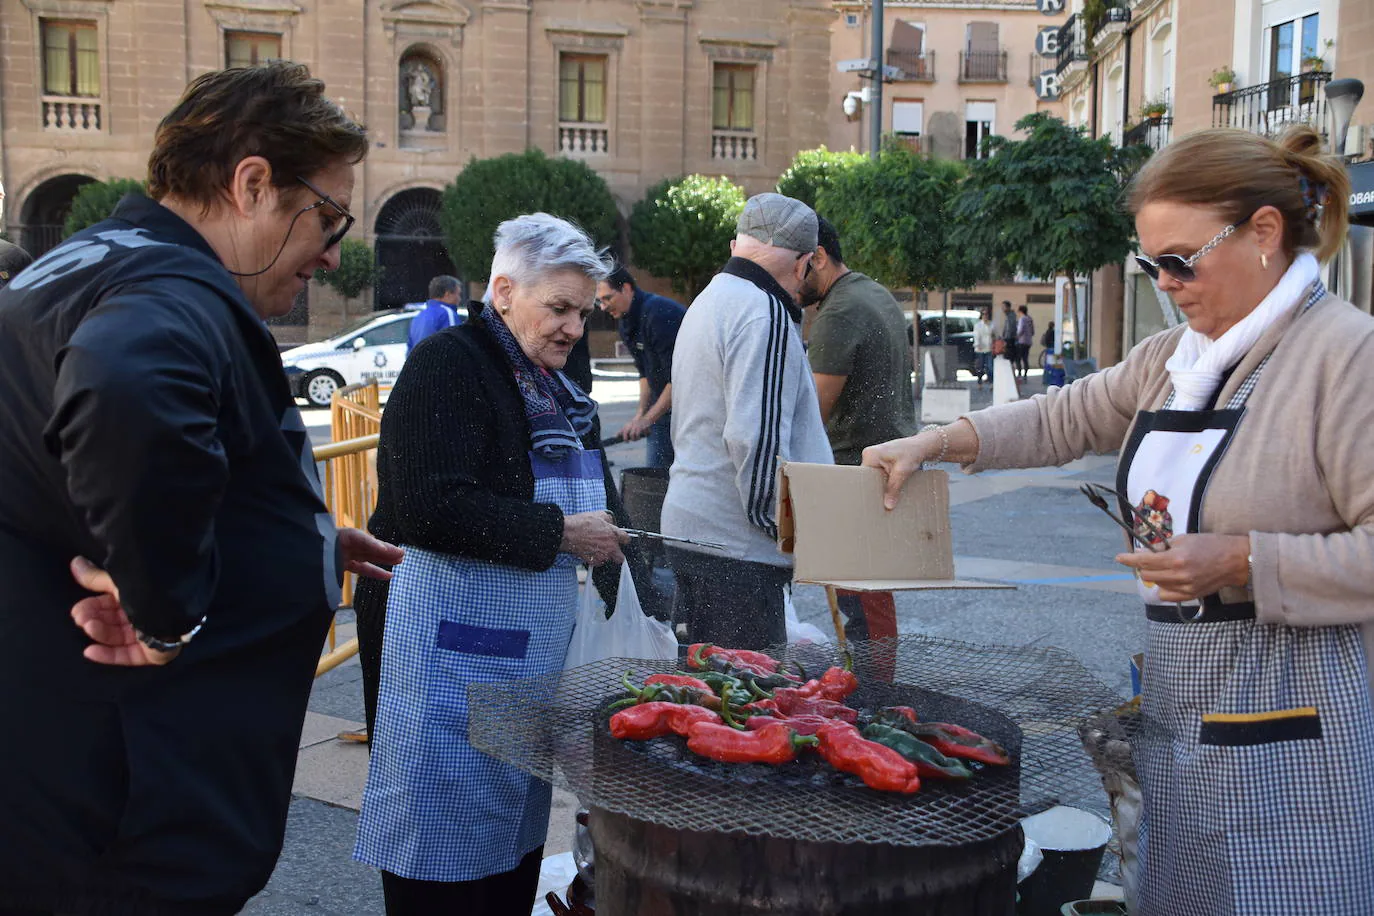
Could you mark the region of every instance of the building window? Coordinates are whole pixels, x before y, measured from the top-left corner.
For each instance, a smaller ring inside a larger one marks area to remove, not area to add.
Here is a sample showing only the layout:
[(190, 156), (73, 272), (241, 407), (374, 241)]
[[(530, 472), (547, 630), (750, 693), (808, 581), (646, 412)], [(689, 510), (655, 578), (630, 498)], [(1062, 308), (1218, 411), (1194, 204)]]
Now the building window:
[(270, 61), (282, 59), (281, 44), (281, 36), (277, 34), (236, 31), (225, 32), (226, 54), (226, 68), (236, 68), (260, 66)]
[(71, 97), (98, 97), (101, 91), (97, 25), (93, 22), (42, 20), (44, 83), (44, 93), (48, 95)]
[(983, 159), (987, 154), (983, 147), (984, 141), (993, 135), (996, 105), (992, 102), (967, 102), (966, 107), (966, 130), (964, 156), (967, 159)]
[(923, 133), (923, 101), (894, 100), (892, 108), (892, 129), (895, 136), (917, 153), (921, 153), (921, 137)]
[(713, 126), (717, 130), (753, 131), (754, 127), (754, 103), (756, 68), (750, 65), (716, 63), (714, 67)]
[(563, 53), (560, 58), (560, 90), (559, 94), (560, 120), (566, 122), (589, 123), (604, 123), (606, 119), (606, 107), (608, 60), (607, 56)]
[(1269, 45), (1269, 80), (1285, 80), (1302, 71), (1302, 61), (1318, 56), (1318, 14), (1313, 14), (1274, 25), (1270, 28)]

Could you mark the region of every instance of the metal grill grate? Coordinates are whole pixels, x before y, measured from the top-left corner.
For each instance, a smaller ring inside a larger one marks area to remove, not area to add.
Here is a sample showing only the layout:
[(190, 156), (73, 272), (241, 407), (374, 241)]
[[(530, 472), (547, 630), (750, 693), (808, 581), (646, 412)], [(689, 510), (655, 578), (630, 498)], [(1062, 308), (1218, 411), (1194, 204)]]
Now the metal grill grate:
[[(1089, 717), (1121, 701), (1069, 654), (1059, 649), (980, 646), (918, 636), (853, 644), (855, 670), (864, 686), (851, 700), (855, 707), (912, 704), (924, 720), (962, 724), (1006, 745), (1015, 758), (1013, 768), (982, 768), (967, 785), (927, 781), (913, 797), (876, 792), (810, 757), (776, 769), (763, 765), (721, 765), (695, 757), (678, 738), (623, 743), (608, 736), (606, 705), (624, 695), (618, 682), (631, 667), (638, 677), (676, 670), (671, 662), (613, 659), (541, 678), (470, 686), (470, 741), (488, 754), (575, 792), (582, 803), (674, 829), (762, 834), (799, 841), (884, 843), (907, 846), (954, 846), (998, 836), (1026, 815), (1058, 803), (1107, 810), (1100, 779), (1083, 747), (1077, 728)], [(833, 647), (791, 647), (772, 651), (774, 658), (796, 659), (816, 673), (839, 660)], [(891, 683), (874, 673), (891, 673)]]

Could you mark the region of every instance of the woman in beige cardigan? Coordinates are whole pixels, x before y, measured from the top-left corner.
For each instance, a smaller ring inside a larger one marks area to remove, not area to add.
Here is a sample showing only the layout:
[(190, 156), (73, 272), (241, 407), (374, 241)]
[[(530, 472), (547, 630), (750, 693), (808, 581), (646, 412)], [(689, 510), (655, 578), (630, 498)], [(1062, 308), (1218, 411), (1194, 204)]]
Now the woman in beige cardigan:
[(1296, 913), (1319, 903), (1323, 912), (1362, 916), (1374, 913), (1374, 711), (1371, 707), (1368, 661), (1374, 618), (1374, 319), (1324, 292), (1315, 259), (1333, 254), (1345, 233), (1349, 182), (1339, 162), (1321, 155), (1319, 135), (1305, 127), (1276, 142), (1241, 131), (1204, 131), (1167, 146), (1144, 167), (1130, 190), (1144, 268), (1185, 314), (1188, 324), (1147, 338), (1118, 365), (1032, 399), (981, 411), (950, 425), (865, 450), (864, 463), (886, 471), (890, 506), (908, 475), (924, 461), (957, 460), (970, 471), (1063, 464), (1086, 453), (1122, 450), (1116, 483), (1124, 518), (1145, 517), (1168, 535), (1167, 548), (1141, 523), (1135, 549), (1116, 558), (1136, 571), (1150, 624), (1142, 709), (1152, 726), (1137, 755), (1145, 801), (1138, 896), (1133, 913), (1148, 916)]

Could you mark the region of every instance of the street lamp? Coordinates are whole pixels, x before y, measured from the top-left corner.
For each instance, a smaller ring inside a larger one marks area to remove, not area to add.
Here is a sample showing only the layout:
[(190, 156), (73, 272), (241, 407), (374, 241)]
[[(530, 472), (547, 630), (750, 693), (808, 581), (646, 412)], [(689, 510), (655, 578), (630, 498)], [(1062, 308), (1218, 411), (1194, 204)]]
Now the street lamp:
[(1333, 141), (1332, 152), (1344, 158), (1347, 133), (1353, 117), (1353, 112), (1363, 97), (1364, 87), (1362, 81), (1352, 78), (1344, 78), (1328, 82), (1324, 91), (1335, 122), (1335, 132)]

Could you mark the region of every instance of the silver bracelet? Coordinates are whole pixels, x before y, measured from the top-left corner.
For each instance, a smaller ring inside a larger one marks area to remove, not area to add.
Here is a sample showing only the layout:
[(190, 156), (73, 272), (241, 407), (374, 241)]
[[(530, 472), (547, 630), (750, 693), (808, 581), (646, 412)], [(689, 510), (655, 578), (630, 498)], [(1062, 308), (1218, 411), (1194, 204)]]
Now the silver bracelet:
[(930, 424), (922, 428), (921, 432), (924, 432), (933, 430), (938, 432), (940, 436), (942, 444), (941, 450), (937, 456), (930, 463), (940, 463), (944, 461), (947, 455), (949, 447), (949, 439), (948, 434), (944, 426), (937, 424)]

